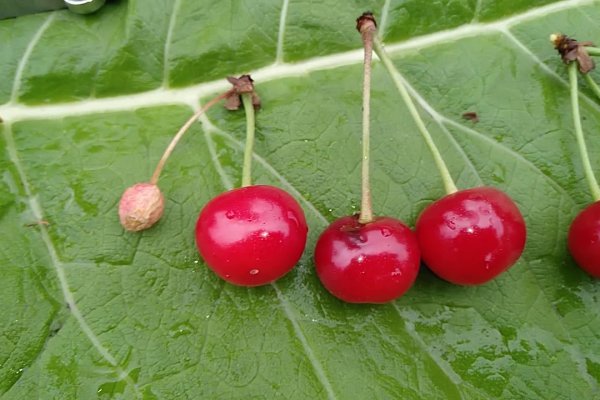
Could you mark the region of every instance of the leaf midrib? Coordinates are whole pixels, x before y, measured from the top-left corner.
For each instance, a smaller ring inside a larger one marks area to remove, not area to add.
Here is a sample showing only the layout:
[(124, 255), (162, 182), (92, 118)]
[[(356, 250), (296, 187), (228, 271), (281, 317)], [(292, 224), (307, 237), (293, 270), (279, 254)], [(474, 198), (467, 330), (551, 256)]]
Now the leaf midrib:
[[(92, 98), (74, 102), (49, 105), (27, 105), (16, 102), (14, 93), (13, 100), (0, 106), (0, 115), (6, 123), (32, 119), (55, 119), (97, 113), (128, 111), (147, 107), (180, 104), (196, 106), (201, 98), (210, 94), (228, 89), (228, 83), (223, 79), (180, 88), (169, 88), (166, 84), (154, 90), (126, 95), (102, 98)], [(513, 26), (523, 22), (539, 18), (571, 8), (595, 3), (598, 0), (567, 0), (540, 7), (514, 16), (485, 24), (471, 23), (454, 28), (416, 37), (405, 41), (387, 46), (388, 53), (395, 54), (411, 50), (426, 48), (460, 39), (493, 33), (505, 33)], [(305, 76), (312, 72), (354, 65), (362, 62), (362, 49), (307, 59), (298, 63), (280, 63), (276, 61), (272, 64), (254, 71), (252, 75), (258, 84), (285, 78)], [(538, 59), (546, 72), (552, 74), (551, 70)], [(25, 69), (26, 62), (20, 68)]]

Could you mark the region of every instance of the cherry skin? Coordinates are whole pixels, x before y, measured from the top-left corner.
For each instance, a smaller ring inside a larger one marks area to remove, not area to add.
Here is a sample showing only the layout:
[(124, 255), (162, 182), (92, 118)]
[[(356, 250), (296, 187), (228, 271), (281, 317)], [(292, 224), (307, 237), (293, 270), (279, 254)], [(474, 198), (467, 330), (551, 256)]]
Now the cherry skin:
[(233, 284), (243, 286), (255, 286), (267, 284), (278, 279), (290, 271), (299, 260), (305, 247), (308, 229), (302, 208), (293, 197), (281, 189), (272, 186), (255, 185), (234, 189), (223, 193), (209, 201), (201, 212), (197, 221), (195, 234), (197, 246), (201, 255), (210, 269), (223, 279)]
[(386, 303), (403, 295), (413, 284), (418, 273), (420, 262), (420, 254), (416, 238), (411, 230), (400, 221), (389, 217), (380, 217), (367, 224), (360, 224), (356, 216), (347, 216), (338, 219), (328, 226), (317, 241), (315, 252), (316, 271), (321, 282), (330, 293), (341, 300), (352, 303)]
[(428, 206), (419, 217), (416, 226), (416, 232), (424, 262), (436, 275), (450, 282), (461, 285), (478, 285), (489, 281), (508, 269), (518, 260), (524, 249), (526, 238), (526, 229), (525, 222), (518, 208), (511, 198), (501, 191), (490, 187), (478, 187), (456, 192), (442, 198)]
[(589, 274), (600, 279), (600, 200), (588, 206), (576, 216), (571, 225), (568, 235), (568, 247), (571, 254), (579, 266)]

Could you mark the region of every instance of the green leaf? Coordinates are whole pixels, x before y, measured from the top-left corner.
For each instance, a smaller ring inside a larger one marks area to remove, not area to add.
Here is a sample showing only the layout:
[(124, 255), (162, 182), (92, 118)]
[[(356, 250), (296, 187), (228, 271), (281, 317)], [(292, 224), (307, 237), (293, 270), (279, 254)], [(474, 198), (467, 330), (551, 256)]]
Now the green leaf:
[[(376, 306), (344, 304), (329, 295), (316, 278), (311, 256), (317, 236), (330, 220), (356, 212), (360, 204), (361, 42), (353, 21), (364, 11), (364, 2), (134, 0), (107, 3), (99, 13), (81, 17), (65, 10), (0, 21), (0, 149), (0, 266), (0, 396), (5, 399), (218, 399), (381, 399), (598, 398), (600, 381), (600, 285), (575, 266), (565, 247), (566, 235), (571, 219), (590, 201), (573, 133), (565, 67), (547, 39), (558, 30), (582, 40), (600, 41), (600, 8), (597, 0), (544, 1), (376, 1), (367, 5), (378, 17), (380, 31), (459, 187), (493, 185), (509, 193), (519, 205), (528, 223), (528, 244), (520, 261), (504, 275), (480, 287), (460, 287), (441, 281), (423, 267), (415, 286), (395, 303)], [(116, 207), (122, 191), (133, 183), (147, 180), (170, 138), (197, 106), (228, 87), (225, 76), (249, 72), (253, 75), (264, 106), (257, 115), (254, 181), (281, 186), (295, 196), (305, 209), (310, 228), (308, 247), (296, 269), (274, 284), (250, 289), (225, 284), (206, 268), (195, 249), (193, 230), (198, 212), (209, 199), (240, 182), (245, 121), (243, 113), (214, 108), (186, 135), (168, 163), (159, 184), (167, 198), (165, 215), (156, 227), (139, 234), (125, 233), (118, 223)], [(399, 217), (412, 226), (424, 206), (443, 195), (443, 186), (432, 158), (383, 66), (374, 62), (372, 98), (372, 178), (375, 213)], [(593, 165), (600, 165), (600, 101), (582, 84), (582, 113)], [(478, 124), (461, 118), (467, 110), (479, 114)]]

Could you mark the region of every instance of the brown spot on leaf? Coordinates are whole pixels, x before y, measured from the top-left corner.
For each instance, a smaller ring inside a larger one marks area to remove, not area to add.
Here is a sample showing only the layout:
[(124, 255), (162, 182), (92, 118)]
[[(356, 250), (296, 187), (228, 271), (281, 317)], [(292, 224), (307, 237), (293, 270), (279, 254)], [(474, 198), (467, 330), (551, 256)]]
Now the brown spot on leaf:
[(51, 224), (48, 221), (44, 220), (40, 220), (34, 222), (25, 224), (25, 227), (29, 227), (42, 226), (40, 225), (47, 226)]
[(464, 119), (469, 120), (475, 123), (479, 122), (479, 117), (477, 113), (475, 112), (469, 111), (463, 113), (462, 116)]

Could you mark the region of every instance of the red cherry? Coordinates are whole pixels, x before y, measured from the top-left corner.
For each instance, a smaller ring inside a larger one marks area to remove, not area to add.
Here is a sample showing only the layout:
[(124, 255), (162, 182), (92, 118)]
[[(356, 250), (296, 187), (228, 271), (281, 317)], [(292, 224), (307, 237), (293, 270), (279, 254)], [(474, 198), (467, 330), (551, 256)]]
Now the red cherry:
[(416, 232), (424, 263), (438, 276), (452, 283), (463, 285), (475, 285), (484, 283), (494, 278), (513, 265), (523, 252), (526, 239), (525, 221), (515, 203), (502, 191), (489, 187), (479, 187), (453, 193), (442, 198), (428, 206), (421, 214), (416, 225)]
[(579, 266), (592, 276), (600, 278), (600, 200), (588, 206), (576, 216), (571, 225), (568, 236), (568, 247), (571, 254)]
[(200, 253), (210, 269), (226, 281), (241, 286), (256, 286), (266, 284), (280, 278), (292, 269), (300, 258), (305, 247), (308, 229), (303, 211), (295, 199), (286, 192), (276, 187), (261, 185), (256, 185), (235, 189), (221, 194), (208, 202), (201, 212), (196, 225), (196, 242)]
[(315, 251), (316, 271), (322, 283), (329, 292), (341, 300), (352, 303), (383, 303), (391, 301), (403, 295), (414, 283), (419, 269), (420, 259), (418, 244), (413, 232), (400, 221), (389, 217), (380, 217), (367, 224), (360, 224), (356, 216), (346, 216), (335, 221), (327, 227), (318, 240)]

